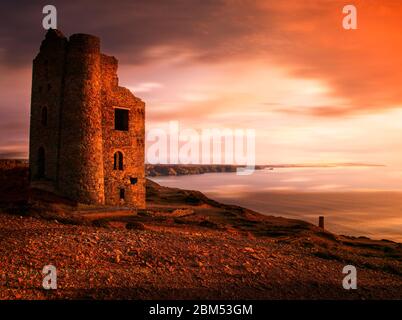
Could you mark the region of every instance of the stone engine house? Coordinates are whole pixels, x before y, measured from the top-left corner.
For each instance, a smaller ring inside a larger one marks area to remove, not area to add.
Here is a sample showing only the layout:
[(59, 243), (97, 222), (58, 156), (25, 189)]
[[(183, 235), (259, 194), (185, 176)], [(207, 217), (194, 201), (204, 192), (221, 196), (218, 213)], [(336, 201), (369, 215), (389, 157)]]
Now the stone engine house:
[(127, 89), (118, 85), (117, 68), (119, 63), (115, 57), (100, 53), (100, 39), (94, 36), (83, 34), (74, 34), (67, 39), (59, 30), (49, 30), (41, 44), (40, 51), (33, 61), (33, 71), (31, 105), (29, 158), (31, 187), (52, 192), (80, 203), (145, 208), (144, 140), (145, 136), (145, 103), (134, 95)]

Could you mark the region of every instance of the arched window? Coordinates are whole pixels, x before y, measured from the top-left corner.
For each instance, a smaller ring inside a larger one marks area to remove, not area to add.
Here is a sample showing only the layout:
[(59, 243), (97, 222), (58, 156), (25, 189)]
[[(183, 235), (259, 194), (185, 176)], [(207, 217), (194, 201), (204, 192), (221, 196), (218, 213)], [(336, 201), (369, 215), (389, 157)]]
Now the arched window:
[(47, 107), (43, 107), (41, 113), (41, 122), (43, 126), (47, 126), (48, 115), (47, 112)]
[(43, 147), (40, 147), (38, 150), (37, 169), (38, 167), (38, 178), (42, 178), (45, 177), (45, 151)]
[(114, 170), (123, 170), (123, 156), (122, 152), (118, 151), (114, 154)]

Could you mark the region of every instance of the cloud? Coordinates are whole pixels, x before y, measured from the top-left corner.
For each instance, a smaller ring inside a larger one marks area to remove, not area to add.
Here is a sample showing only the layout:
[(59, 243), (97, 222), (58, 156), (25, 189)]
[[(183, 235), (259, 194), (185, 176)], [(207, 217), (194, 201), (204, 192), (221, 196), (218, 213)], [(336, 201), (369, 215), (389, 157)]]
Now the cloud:
[[(59, 27), (67, 36), (78, 32), (94, 34), (102, 38), (102, 51), (116, 56), (120, 60), (119, 78), (147, 102), (147, 121), (181, 120), (201, 126), (212, 125), (258, 127), (270, 142), (272, 131), (277, 131), (273, 146), (284, 145), (283, 156), (292, 150), (304, 149), (319, 135), (308, 130), (319, 121), (335, 120), (379, 114), (402, 106), (402, 32), (402, 2), (390, 0), (354, 0), (358, 13), (358, 30), (348, 31), (342, 29), (342, 8), (345, 2), (340, 0), (235, 1), (223, 0), (142, 0), (138, 1), (124, 0), (118, 2), (87, 0), (79, 2), (56, 0), (51, 3), (57, 7)], [(48, 4), (37, 0), (0, 1), (0, 126), (0, 146), (25, 146), (28, 138), (31, 64), (44, 36), (42, 6)], [(314, 145), (314, 153), (328, 145), (336, 149), (335, 141), (342, 133), (336, 123), (325, 122), (326, 127), (332, 125), (336, 133), (332, 135), (334, 143), (328, 144), (328, 136)], [(287, 137), (287, 128), (298, 127), (300, 121), (304, 125)], [(375, 127), (379, 128), (391, 122), (385, 119)], [(399, 131), (395, 129), (391, 137), (396, 137)], [(276, 69), (281, 69), (284, 73), (278, 76)], [(299, 135), (303, 144), (297, 143)]]
[(157, 89), (163, 87), (163, 85), (159, 83), (151, 82), (146, 82), (144, 83), (140, 83), (134, 86), (128, 87), (133, 93), (140, 93), (154, 91), (152, 90)]
[[(240, 51), (244, 43), (240, 41), (232, 41), (238, 37), (246, 37), (252, 29), (254, 24), (252, 16), (256, 9), (253, 5), (247, 6), (240, 3), (234, 4), (230, 1), (212, 0), (199, 1), (173, 0), (168, 1), (160, 0), (147, 1), (143, 0), (136, 1), (126, 0), (119, 1), (118, 5), (109, 1), (86, 0), (78, 2), (56, 0), (52, 2), (58, 10), (58, 26), (65, 34), (69, 34), (78, 32), (96, 34), (102, 38), (105, 52), (114, 52), (123, 62), (143, 63), (149, 59), (154, 60), (167, 55), (184, 54), (190, 53), (194, 58), (207, 61), (219, 57)], [(36, 50), (44, 32), (42, 28), (42, 6), (41, 2), (25, 1), (9, 1), (0, 3), (1, 21), (2, 27), (0, 31), (0, 47), (4, 49), (3, 59), (11, 63), (26, 63), (32, 59), (33, 54)]]
[(288, 37), (281, 44), (272, 48), (273, 54), (278, 62), (288, 66), (291, 73), (297, 77), (321, 79), (331, 87), (333, 96), (342, 97), (347, 101), (341, 106), (325, 106), (305, 111), (314, 115), (332, 117), (341, 117), (348, 114), (377, 112), (387, 108), (401, 107), (402, 92), (399, 88), (402, 81), (402, 57), (399, 53), (402, 48), (402, 35), (399, 31), (402, 25), (402, 3), (397, 1), (354, 1), (358, 11), (358, 30), (347, 31), (341, 28), (343, 1), (309, 1), (306, 6), (296, 6), (293, 1), (287, 1), (285, 5), (280, 5), (275, 9), (282, 12), (282, 35)]
[[(182, 0), (162, 1), (119, 1), (118, 5), (108, 1), (87, 0), (79, 2), (53, 1), (58, 10), (59, 27), (67, 34), (82, 32), (96, 34), (102, 38), (103, 50), (119, 57), (123, 64), (136, 64), (153, 63), (162, 59), (177, 57), (184, 63), (216, 63), (236, 59), (248, 60), (257, 58), (272, 61), (287, 68), (289, 73), (295, 77), (320, 79), (327, 83), (334, 96), (346, 98), (348, 102), (344, 105), (318, 108), (306, 112), (313, 115), (335, 117), (350, 113), (369, 112), (398, 107), (402, 104), (402, 91), (400, 87), (402, 80), (402, 54), (402, 35), (399, 31), (402, 25), (402, 3), (398, 1), (362, 0), (353, 1), (358, 10), (358, 30), (347, 31), (341, 28), (343, 1), (325, 1), (313, 0), (302, 3), (298, 0), (278, 1), (186, 1)], [(0, 35), (1, 63), (11, 65), (29, 65), (38, 48), (38, 44), (43, 37), (41, 3), (29, 1), (9, 2), (0, 3), (1, 21)]]

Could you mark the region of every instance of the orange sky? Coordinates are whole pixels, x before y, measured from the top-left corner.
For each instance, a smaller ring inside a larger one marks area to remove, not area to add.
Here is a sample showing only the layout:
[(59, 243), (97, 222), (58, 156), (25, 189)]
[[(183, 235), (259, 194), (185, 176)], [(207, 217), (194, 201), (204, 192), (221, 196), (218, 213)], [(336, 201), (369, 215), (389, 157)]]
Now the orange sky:
[[(333, 162), (365, 162), (399, 165), (402, 159), (402, 14), (402, 1), (354, 1), (322, 0), (306, 1), (288, 0), (284, 1), (172, 1), (169, 6), (161, 2), (148, 3), (140, 1), (135, 8), (124, 0), (119, 7), (98, 1), (94, 11), (63, 1), (55, 1), (59, 11), (60, 28), (66, 34), (81, 32), (96, 34), (102, 38), (103, 51), (120, 58), (119, 75), (121, 84), (130, 88), (147, 103), (147, 128), (159, 126), (170, 120), (178, 120), (182, 128), (255, 128), (257, 135), (257, 163)], [(30, 13), (38, 8), (28, 3), (24, 20), (21, 16), (14, 27), (6, 16), (0, 20), (9, 27), (0, 31), (0, 47), (1, 123), (0, 154), (7, 155), (14, 154), (27, 155), (27, 129), (29, 113), (30, 64), (43, 36), (37, 16)], [(343, 30), (342, 25), (342, 7), (347, 4), (355, 4), (358, 15), (358, 30)], [(36, 27), (21, 29), (19, 24)], [(10, 130), (16, 133), (5, 136)]]

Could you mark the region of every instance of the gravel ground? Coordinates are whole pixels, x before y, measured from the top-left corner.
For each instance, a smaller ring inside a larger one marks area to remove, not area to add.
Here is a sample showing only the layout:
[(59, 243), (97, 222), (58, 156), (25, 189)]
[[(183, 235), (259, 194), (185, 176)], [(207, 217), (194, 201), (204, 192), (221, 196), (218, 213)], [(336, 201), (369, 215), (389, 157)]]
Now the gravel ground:
[[(146, 225), (145, 230), (72, 225), (30, 217), (0, 214), (0, 299), (402, 299), (402, 280), (400, 255), (395, 259), (387, 259), (351, 246), (335, 245), (321, 239), (320, 246), (314, 238), (281, 238), (257, 237), (240, 233), (183, 225)], [(358, 290), (346, 290), (342, 288), (342, 269), (347, 264), (357, 265)], [(57, 290), (44, 290), (42, 286), (42, 268), (50, 263), (57, 268)], [(331, 255), (325, 249), (332, 244)]]

